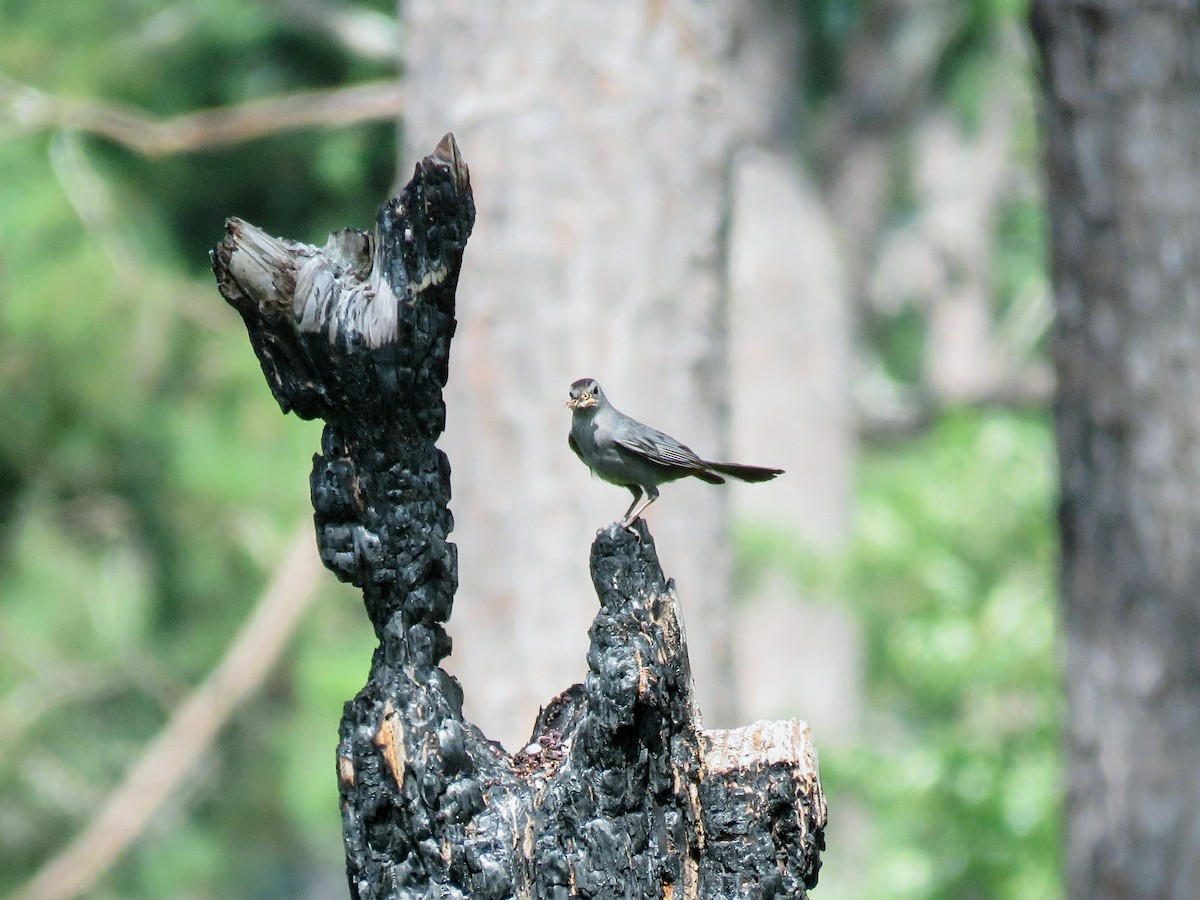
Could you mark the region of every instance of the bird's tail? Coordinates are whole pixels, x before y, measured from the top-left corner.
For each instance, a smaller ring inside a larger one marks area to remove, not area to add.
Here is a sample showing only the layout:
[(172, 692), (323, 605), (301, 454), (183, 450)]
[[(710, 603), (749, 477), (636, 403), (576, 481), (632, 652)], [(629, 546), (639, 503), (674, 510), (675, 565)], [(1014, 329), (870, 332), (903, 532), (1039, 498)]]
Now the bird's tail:
[(754, 483), (768, 481), (783, 473), (781, 469), (729, 463), (706, 462), (706, 469), (746, 482)]

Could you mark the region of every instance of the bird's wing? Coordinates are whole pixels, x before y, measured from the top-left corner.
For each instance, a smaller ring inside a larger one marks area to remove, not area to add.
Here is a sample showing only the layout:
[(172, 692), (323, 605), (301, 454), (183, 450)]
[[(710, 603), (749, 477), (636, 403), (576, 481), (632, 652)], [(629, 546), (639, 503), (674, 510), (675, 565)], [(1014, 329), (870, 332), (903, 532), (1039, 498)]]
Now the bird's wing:
[(625, 428), (614, 442), (621, 448), (658, 464), (694, 470), (704, 469), (705, 463), (692, 450), (675, 439), (664, 433), (645, 426), (635, 428)]
[(584, 458), (579, 446), (573, 434), (568, 432), (568, 443), (571, 450), (586, 464), (588, 463)]

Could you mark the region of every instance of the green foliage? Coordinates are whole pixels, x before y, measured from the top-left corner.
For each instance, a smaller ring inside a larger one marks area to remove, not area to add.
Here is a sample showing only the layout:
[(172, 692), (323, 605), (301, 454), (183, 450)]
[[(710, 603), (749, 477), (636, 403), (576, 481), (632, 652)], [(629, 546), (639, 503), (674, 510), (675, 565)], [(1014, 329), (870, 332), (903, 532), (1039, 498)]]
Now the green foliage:
[(836, 95), (844, 79), (844, 56), (855, 26), (860, 25), (866, 4), (860, 0), (812, 0), (799, 5), (808, 58), (806, 68), (806, 90), (812, 100), (823, 101)]
[[(392, 125), (285, 134), (222, 150), (147, 160), (100, 139), (70, 135), (19, 135), (0, 122), (0, 620), (0, 894), (7, 894), (76, 832), (164, 722), (166, 713), (211, 667), (254, 603), (296, 524), (311, 516), (305, 481), (318, 427), (281, 416), (248, 349), (241, 323), (213, 289), (206, 255), (229, 215), (241, 215), (273, 233), (319, 242), (331, 228), (367, 224), (394, 181)], [(858, 540), (842, 568), (798, 562), (800, 583), (851, 605), (868, 640), (869, 744), (821, 758), (835, 820), (857, 800), (869, 809), (877, 832), (864, 895), (883, 898), (1049, 897), (1059, 892), (1056, 633), (1051, 603), (1051, 456), (1048, 426), (1041, 418), (963, 412), (912, 444), (867, 452), (862, 464)], [(93, 895), (100, 898), (299, 897), (311, 876), (341, 868), (333, 752), (337, 705), (360, 686), (374, 641), (354, 593), (328, 589), (295, 641), (286, 663), (203, 760), (188, 787)], [(62, 3), (5, 0), (0, 6), (1, 73), (55, 95), (126, 103), (164, 117), (285, 92), (390, 75), (279, 16), (276, 6), (226, 0), (165, 4), (150, 0)], [(1024, 0), (974, 0), (960, 6), (927, 90), (969, 125), (993, 73), (997, 29), (1023, 15)], [(809, 40), (808, 101), (814, 110), (836, 106), (857, 29), (883, 7), (858, 0), (817, 0), (799, 5)], [(1016, 197), (1001, 208), (996, 230), (996, 310), (1007, 317), (1041, 287), (1042, 215), (1034, 199)], [(891, 376), (908, 384), (921, 379), (924, 326), (914, 307), (865, 322), (863, 331)], [(888, 217), (913, 215), (911, 190), (896, 177)], [(1021, 159), (1034, 159), (1033, 125), (1018, 134)], [(756, 542), (778, 557), (779, 537)], [(363, 3), (390, 14), (393, 0)]]
[[(872, 836), (866, 872), (856, 873), (862, 896), (881, 900), (1051, 897), (1061, 895), (1059, 813), (1061, 797), (1059, 644), (1054, 602), (1053, 449), (1048, 416), (964, 411), (945, 416), (930, 432), (905, 445), (869, 450), (861, 467), (855, 539), (839, 564), (796, 557), (793, 572), (804, 592), (846, 605), (863, 629), (866, 645), (865, 684), (869, 708), (860, 745), (825, 749), (821, 761), (823, 783), (829, 796), (834, 835), (839, 834), (838, 816), (859, 805), (869, 811)], [(783, 547), (751, 537), (747, 569), (769, 566)], [(826, 861), (833, 868), (844, 858), (834, 845)], [(830, 880), (846, 881), (846, 872), (830, 872)]]
[(941, 98), (948, 98), (964, 115), (973, 116), (986, 89), (986, 73), (996, 62), (996, 45), (1006, 26), (1025, 21), (1030, 0), (970, 0), (921, 8), (902, 3), (864, 0), (810, 0), (799, 6), (808, 57), (805, 87), (811, 102), (838, 101), (851, 75), (850, 68), (863, 62), (854, 52), (861, 49), (861, 36), (872, 32), (879, 43), (908, 40), (916, 46), (927, 39), (931, 29), (947, 32), (936, 44), (929, 87)]
[[(252, 607), (297, 525), (310, 519), (306, 477), (320, 429), (281, 415), (248, 348), (240, 318), (220, 300), (208, 271), (207, 249), (221, 238), (224, 217), (239, 213), (288, 236), (321, 241), (329, 228), (369, 224), (394, 175), (394, 127), (387, 125), (335, 132), (303, 131), (223, 151), (146, 160), (96, 138), (0, 132), (0, 500), (0, 867), (0, 894), (7, 894), (77, 832), (163, 724), (167, 713), (211, 668)], [(340, 870), (334, 750), (337, 705), (359, 688), (374, 639), (354, 595), (331, 588), (297, 640), (302, 651), (229, 728), (181, 797), (96, 892), (98, 897), (298, 896), (311, 872)], [(185, 5), (115, 0), (104, 4), (0, 4), (0, 52), (5, 74), (50, 94), (132, 104), (162, 116), (283, 92), (391, 74), (343, 56), (320, 37), (291, 27), (267, 6), (223, 0)]]
[(1045, 419), (1005, 415), (963, 414), (950, 417), (906, 452), (868, 460), (864, 466), (858, 538), (843, 586), (864, 626), (867, 641), (869, 697), (878, 713), (869, 726), (872, 742), (847, 757), (835, 757), (827, 769), (831, 791), (857, 792), (879, 816), (880, 852), (870, 896), (939, 898), (1052, 896), (1058, 892), (1059, 726), (1060, 706), (1053, 587), (1053, 459), (1050, 430)]
[(911, 304), (905, 304), (894, 311), (866, 316), (863, 323), (864, 339), (869, 342), (877, 352), (881, 367), (887, 376), (897, 382), (908, 385), (916, 385), (922, 381), (924, 373), (926, 330), (925, 317)]

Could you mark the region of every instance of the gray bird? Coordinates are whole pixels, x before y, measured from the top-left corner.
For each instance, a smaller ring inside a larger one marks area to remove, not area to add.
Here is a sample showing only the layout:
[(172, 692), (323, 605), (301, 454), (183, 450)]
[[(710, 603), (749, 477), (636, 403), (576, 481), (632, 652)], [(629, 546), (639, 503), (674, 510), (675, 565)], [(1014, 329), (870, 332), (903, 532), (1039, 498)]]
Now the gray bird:
[(574, 411), (568, 445), (589, 468), (604, 481), (629, 488), (634, 498), (620, 525), (627, 529), (659, 496), (658, 485), (692, 475), (711, 484), (723, 484), (726, 475), (746, 482), (765, 482), (782, 473), (781, 469), (709, 461), (702, 459), (689, 448), (668, 435), (643, 424), (618, 411), (608, 401), (600, 386), (593, 378), (583, 378), (572, 383), (567, 406)]

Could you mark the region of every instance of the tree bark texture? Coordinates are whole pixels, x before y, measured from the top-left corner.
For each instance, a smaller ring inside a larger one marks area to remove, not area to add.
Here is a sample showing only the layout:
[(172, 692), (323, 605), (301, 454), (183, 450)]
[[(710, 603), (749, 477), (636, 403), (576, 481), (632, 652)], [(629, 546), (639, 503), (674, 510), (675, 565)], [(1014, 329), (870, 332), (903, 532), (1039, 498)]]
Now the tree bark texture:
[[(579, 677), (589, 606), (571, 601), (588, 594), (587, 575), (570, 540), (547, 543), (524, 523), (542, 521), (555, 533), (585, 540), (627, 506), (626, 494), (589, 476), (565, 444), (570, 419), (563, 407), (572, 380), (595, 376), (620, 409), (679, 438), (708, 458), (729, 458), (726, 236), (736, 113), (727, 93), (737, 2), (625, 4), (594, 0), (565, 3), (445, 3), (438, 0), (404, 0), (406, 136), (411, 151), (450, 128), (470, 157), (476, 184), (485, 188), (469, 270), (463, 274), (457, 365), (446, 391), (452, 409), (444, 447), (461, 468), (493, 476), (458, 479), (454, 492), (463, 569), (458, 608), (471, 618), (456, 631), (457, 646), (470, 651), (450, 662), (469, 689), (468, 711), (489, 733), (514, 746), (544, 697)], [(709, 723), (725, 727), (738, 721), (729, 635), (730, 572), (729, 501), (737, 486), (717, 488), (687, 480), (669, 486), (649, 514), (664, 562), (686, 592), (699, 695)], [(521, 678), (496, 675), (497, 662), (517, 655), (528, 661)], [(739, 461), (793, 468), (766, 457)], [(557, 591), (565, 601), (547, 606), (543, 598)]]
[(1042, 55), (1052, 263), (1056, 302), (1057, 432), (1061, 471), (1062, 588), (1067, 647), (1067, 871), (1071, 898), (1200, 898), (1200, 471), (1200, 3), (1191, 2), (1059, 2), (1034, 2), (1031, 25)]
[[(791, 0), (754, 0), (737, 5), (737, 44), (730, 81), (738, 147), (731, 169), (730, 192), (728, 336), (730, 377), (730, 423), (732, 459), (769, 459), (788, 474), (768, 491), (737, 485), (731, 493), (735, 518), (748, 522), (772, 523), (813, 548), (832, 552), (843, 545), (850, 532), (852, 488), (857, 457), (857, 430), (850, 388), (853, 352), (851, 306), (835, 227), (797, 153), (803, 128), (813, 125), (802, 120), (806, 43), (802, 19)], [(747, 693), (764, 688), (753, 683), (757, 659), (735, 659), (743, 674), (741, 712), (759, 713), (747, 704)], [(780, 415), (779, 387), (787, 384), (787, 415)], [(740, 598), (739, 616), (756, 598)]]
[(235, 218), (212, 256), (220, 290), (242, 315), (272, 391), (283, 409), (327, 422), (311, 482), (320, 557), (337, 576), (360, 587), (379, 640), (366, 686), (344, 708), (337, 758), (350, 893), (358, 898), (803, 897), (816, 880), (826, 814), (810, 734), (801, 722), (760, 723), (730, 732), (700, 729), (674, 583), (664, 578), (648, 528), (639, 521), (637, 534), (612, 525), (595, 537), (589, 569), (601, 605), (590, 630), (586, 678), (547, 704), (524, 747), (512, 756), (463, 718), (460, 685), (438, 665), (451, 649), (445, 628), (459, 575), (451, 531), (449, 464), (435, 444), (446, 422), (443, 399), (461, 258), (475, 217), (468, 172), (450, 135), (417, 168), (412, 181), (380, 211), (374, 233), (342, 230), (321, 249), (272, 237)]

